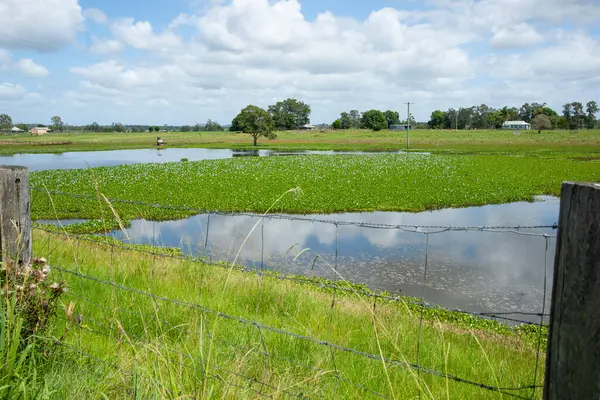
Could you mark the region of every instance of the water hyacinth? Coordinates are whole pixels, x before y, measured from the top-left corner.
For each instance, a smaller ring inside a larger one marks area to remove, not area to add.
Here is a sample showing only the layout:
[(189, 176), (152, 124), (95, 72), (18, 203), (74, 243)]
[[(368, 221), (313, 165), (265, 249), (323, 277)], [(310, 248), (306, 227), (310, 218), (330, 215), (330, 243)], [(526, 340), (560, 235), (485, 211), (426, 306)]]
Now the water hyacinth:
[[(31, 173), (30, 184), (35, 187), (45, 186), (51, 191), (96, 196), (96, 187), (107, 197), (127, 200), (208, 210), (265, 212), (284, 193), (296, 188), (275, 205), (273, 212), (306, 213), (324, 213), (358, 211), (417, 211), (519, 201), (531, 201), (534, 195), (558, 195), (562, 180), (600, 181), (600, 169), (597, 163), (562, 159), (545, 159), (530, 157), (486, 156), (458, 156), (374, 154), (370, 155), (324, 155), (273, 157), (253, 157), (195, 162), (127, 165), (86, 170), (58, 170)], [(32, 216), (39, 219), (78, 218), (111, 221), (114, 213), (103, 198), (85, 199), (55, 194), (50, 196), (42, 190), (32, 192)], [(197, 212), (149, 207), (135, 204), (113, 203), (123, 222), (138, 218), (158, 220), (184, 218)]]

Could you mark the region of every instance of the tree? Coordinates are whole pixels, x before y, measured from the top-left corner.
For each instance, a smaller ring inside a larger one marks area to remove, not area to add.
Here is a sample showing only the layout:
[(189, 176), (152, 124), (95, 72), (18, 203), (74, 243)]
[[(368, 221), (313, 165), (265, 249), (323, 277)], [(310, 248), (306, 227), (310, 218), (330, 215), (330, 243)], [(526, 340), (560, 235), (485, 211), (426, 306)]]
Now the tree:
[(599, 109), (597, 103), (594, 101), (589, 101), (586, 105), (586, 113), (587, 111), (586, 120), (586, 128), (591, 129), (595, 128), (597, 122), (596, 117), (597, 112), (598, 113)]
[(340, 128), (338, 129), (350, 129), (353, 125), (353, 121), (349, 113), (345, 112), (341, 112), (339, 120), (340, 122)]
[(532, 128), (536, 130), (547, 130), (552, 129), (553, 125), (550, 117), (544, 114), (537, 114), (531, 121)]
[(362, 114), (361, 127), (367, 129), (371, 129), (375, 131), (380, 131), (380, 130), (388, 128), (388, 123), (386, 117), (384, 113), (378, 110), (370, 110)]
[(445, 128), (445, 122), (447, 114), (446, 112), (442, 112), (441, 110), (436, 110), (432, 112), (428, 126), (431, 129), (441, 129)]
[(268, 107), (268, 110), (277, 128), (281, 130), (294, 130), (306, 124), (310, 124), (310, 119), (311, 107), (306, 103), (299, 101), (294, 98), (289, 98), (285, 100), (278, 102), (274, 105)]
[(336, 119), (332, 124), (332, 128), (336, 130), (342, 129), (341, 126), (342, 126), (341, 123), (340, 119)]
[(198, 132), (202, 131), (202, 126), (198, 123), (196, 123), (192, 128), (192, 129), (194, 132)]
[(27, 125), (23, 123), (20, 123), (15, 126), (25, 132), (29, 130), (29, 129)]
[(384, 114), (386, 118), (388, 126), (388, 128), (392, 125), (400, 124), (400, 117), (398, 112), (387, 110)]
[(182, 127), (181, 125), (180, 131), (183, 132), (188, 132), (192, 131), (192, 127), (188, 125), (183, 125)]
[(12, 127), (12, 119), (9, 115), (5, 114), (0, 114), (0, 131), (10, 131)]
[(361, 127), (361, 121), (362, 117), (360, 112), (357, 110), (351, 110), (349, 114), (349, 115), (351, 122), (351, 128), (358, 129)]
[(235, 124), (242, 132), (250, 135), (254, 138), (254, 146), (257, 146), (257, 139), (262, 136), (272, 140), (276, 138), (276, 134), (274, 133), (275, 125), (273, 120), (269, 112), (259, 107), (253, 105), (249, 105), (236, 116), (232, 122), (232, 126)]
[(223, 131), (223, 129), (221, 125), (217, 122), (210, 119), (205, 123), (204, 130), (207, 131)]
[(572, 104), (571, 102), (573, 113), (573, 115), (571, 120), (572, 124), (571, 127), (577, 129), (583, 128), (586, 117), (586, 116), (584, 112), (583, 105), (581, 102), (573, 102)]
[(120, 123), (112, 123), (111, 128), (112, 131), (115, 132), (125, 132), (125, 127)]
[(53, 116), (51, 119), (52, 125), (51, 123), (52, 129), (53, 131), (58, 132), (62, 132), (63, 130), (63, 122), (60, 116)]
[(239, 132), (243, 130), (240, 128), (237, 116), (232, 120), (232, 121), (229, 131), (234, 132)]

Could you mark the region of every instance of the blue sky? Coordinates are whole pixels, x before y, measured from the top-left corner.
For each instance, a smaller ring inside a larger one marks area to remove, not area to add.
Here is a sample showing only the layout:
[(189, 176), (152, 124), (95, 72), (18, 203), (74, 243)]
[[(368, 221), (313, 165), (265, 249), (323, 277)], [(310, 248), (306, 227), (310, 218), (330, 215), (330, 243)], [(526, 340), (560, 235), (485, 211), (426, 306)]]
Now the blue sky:
[[(69, 123), (193, 124), (211, 119), (227, 124), (247, 103), (265, 107), (288, 97), (295, 97), (312, 105), (312, 123), (330, 122), (345, 110), (394, 109), (405, 115), (405, 101), (415, 102), (411, 110), (418, 120), (427, 120), (432, 110), (484, 104), (495, 107), (519, 106), (525, 102), (545, 102), (558, 109), (566, 102), (600, 100), (600, 28), (600, 2), (593, 0), (443, 0), (417, 1), (383, 0), (352, 2), (336, 0), (227, 0), (127, 0), (3, 0), (0, 4), (0, 113), (9, 113), (15, 122), (46, 123), (55, 114)], [(53, 21), (48, 24), (34, 24), (30, 21)]]

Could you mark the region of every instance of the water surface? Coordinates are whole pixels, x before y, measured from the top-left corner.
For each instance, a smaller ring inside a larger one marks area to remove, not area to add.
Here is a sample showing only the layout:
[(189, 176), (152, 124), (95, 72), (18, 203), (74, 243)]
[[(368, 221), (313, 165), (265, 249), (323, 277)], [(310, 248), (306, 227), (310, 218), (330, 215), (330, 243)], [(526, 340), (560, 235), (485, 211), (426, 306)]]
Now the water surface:
[[(199, 257), (206, 256), (213, 261), (224, 260), (233, 261), (237, 255), (236, 263), (255, 268), (266, 268), (282, 272), (339, 279), (340, 275), (351, 281), (368, 284), (372, 288), (417, 297), (423, 296), (428, 302), (465, 310), (505, 312), (516, 311), (541, 312), (544, 296), (544, 274), (547, 273), (546, 302), (550, 295), (555, 238), (525, 235), (509, 232), (504, 227), (552, 225), (557, 222), (559, 203), (557, 198), (545, 197), (534, 203), (516, 203), (414, 213), (388, 212), (353, 213), (326, 215), (296, 216), (309, 220), (279, 219), (266, 219), (257, 224), (260, 216), (200, 215), (183, 220), (160, 222), (135, 220), (126, 233), (133, 243), (138, 243), (180, 247), (187, 254)], [(554, 236), (557, 232), (551, 228), (539, 229), (521, 229), (517, 232)], [(491, 231), (472, 229), (468, 231), (445, 230), (447, 226), (500, 227)], [(361, 223), (378, 224), (410, 225), (401, 229), (382, 226), (361, 226)], [(123, 240), (127, 237), (123, 232), (114, 232), (113, 236)], [(295, 261), (295, 256), (303, 249), (308, 249)], [(330, 222), (317, 222), (310, 219), (324, 219)], [(351, 226), (340, 221), (356, 221)], [(433, 226), (439, 227), (417, 228), (411, 226)]]
[[(224, 159), (236, 157), (257, 156), (261, 157), (274, 156), (320, 154), (374, 154), (366, 152), (302, 151), (251, 150), (210, 149), (197, 148), (169, 148), (165, 149), (146, 149), (76, 152), (68, 152), (56, 154), (26, 154), (0, 155), (0, 164), (26, 166), (31, 171), (35, 171), (59, 169), (74, 169), (144, 163), (160, 163), (181, 161), (184, 157), (190, 161)], [(399, 151), (391, 153), (400, 154), (403, 152)]]

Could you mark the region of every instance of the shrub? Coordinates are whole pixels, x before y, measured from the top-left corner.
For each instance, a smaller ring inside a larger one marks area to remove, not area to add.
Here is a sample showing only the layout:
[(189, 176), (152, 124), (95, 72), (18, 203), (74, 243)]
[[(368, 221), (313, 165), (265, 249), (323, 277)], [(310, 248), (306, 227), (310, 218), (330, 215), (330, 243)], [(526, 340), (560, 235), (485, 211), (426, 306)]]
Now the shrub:
[(22, 326), (20, 330), (21, 345), (26, 345), (34, 336), (43, 334), (46, 330), (51, 319), (56, 313), (59, 297), (68, 290), (65, 282), (52, 282), (48, 279), (51, 269), (44, 258), (36, 258), (28, 265), (23, 266), (10, 260), (3, 262), (0, 271), (0, 282), (3, 301), (8, 303), (12, 299), (13, 307), (8, 304), (4, 308), (5, 312), (9, 312), (12, 308), (22, 319)]

